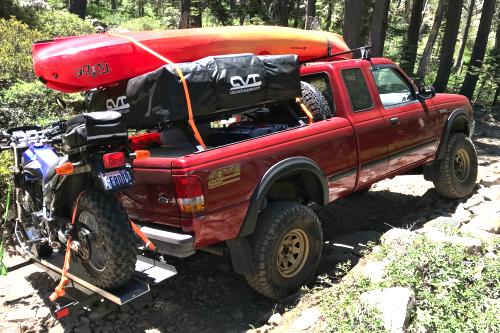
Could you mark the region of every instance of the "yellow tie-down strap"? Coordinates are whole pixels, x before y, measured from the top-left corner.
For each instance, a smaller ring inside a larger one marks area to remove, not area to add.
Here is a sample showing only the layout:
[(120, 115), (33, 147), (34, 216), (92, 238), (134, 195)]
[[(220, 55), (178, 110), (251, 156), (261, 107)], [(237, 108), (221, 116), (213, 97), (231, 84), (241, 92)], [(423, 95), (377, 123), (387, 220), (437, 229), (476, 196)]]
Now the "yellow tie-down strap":
[(123, 38), (129, 41), (154, 56), (168, 64), (172, 65), (179, 76), (181, 80), (183, 87), (187, 106), (188, 112), (188, 122), (194, 134), (195, 138), (199, 144), (204, 149), (206, 149), (206, 146), (198, 130), (194, 121), (192, 107), (189, 93), (186, 80), (181, 70), (178, 65), (168, 59), (137, 40), (129, 36), (117, 33), (108, 33), (109, 35)]

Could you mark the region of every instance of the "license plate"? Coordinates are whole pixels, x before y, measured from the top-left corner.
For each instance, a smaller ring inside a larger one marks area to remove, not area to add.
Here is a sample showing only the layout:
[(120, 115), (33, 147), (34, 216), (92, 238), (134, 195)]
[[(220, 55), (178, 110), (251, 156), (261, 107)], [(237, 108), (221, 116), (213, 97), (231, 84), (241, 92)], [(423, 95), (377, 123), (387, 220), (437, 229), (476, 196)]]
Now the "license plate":
[(106, 190), (112, 190), (130, 186), (133, 184), (133, 180), (131, 174), (128, 170), (120, 170), (116, 171), (110, 172), (101, 176), (101, 178), (103, 185)]

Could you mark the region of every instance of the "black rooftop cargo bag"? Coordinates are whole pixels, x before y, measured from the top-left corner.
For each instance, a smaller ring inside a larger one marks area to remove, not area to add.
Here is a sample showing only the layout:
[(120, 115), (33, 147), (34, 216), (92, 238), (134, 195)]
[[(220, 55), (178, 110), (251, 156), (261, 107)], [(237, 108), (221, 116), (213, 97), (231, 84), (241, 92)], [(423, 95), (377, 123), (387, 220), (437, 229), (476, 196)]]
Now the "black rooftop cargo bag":
[(119, 144), (126, 143), (128, 137), (126, 128), (121, 119), (121, 113), (114, 111), (105, 111), (103, 112), (95, 112), (77, 115), (67, 121), (67, 128), (64, 136), (64, 140), (70, 148), (76, 148), (85, 146), (89, 146), (115, 144)]
[[(180, 68), (187, 82), (194, 118), (198, 119), (233, 110), (270, 102), (290, 100), (301, 96), (299, 65), (297, 55), (256, 56), (252, 54), (239, 54), (209, 57), (193, 62), (177, 64)], [(129, 112), (124, 114), (124, 121), (129, 128), (139, 128), (150, 127), (162, 122), (184, 121), (188, 119), (188, 111), (182, 83), (173, 65), (166, 65), (152, 72), (130, 79), (127, 84), (126, 95), (129, 106)]]

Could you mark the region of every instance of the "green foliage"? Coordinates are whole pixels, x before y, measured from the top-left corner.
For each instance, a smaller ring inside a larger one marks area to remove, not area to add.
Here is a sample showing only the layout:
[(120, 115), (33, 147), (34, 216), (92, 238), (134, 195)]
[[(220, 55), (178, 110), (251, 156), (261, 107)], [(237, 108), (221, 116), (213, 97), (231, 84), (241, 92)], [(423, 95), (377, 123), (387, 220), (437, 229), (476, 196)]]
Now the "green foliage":
[(0, 19), (0, 89), (14, 83), (19, 80), (29, 81), (35, 79), (32, 71), (31, 48), (32, 42), (42, 38), (42, 34), (36, 30), (30, 29), (29, 26), (13, 18), (7, 19)]
[(145, 16), (143, 17), (131, 19), (120, 24), (120, 27), (124, 29), (135, 31), (161, 30), (168, 28), (166, 24), (160, 20), (152, 17)]
[[(473, 255), (465, 253), (464, 249), (450, 244), (431, 243), (421, 236), (415, 240), (412, 246), (405, 249), (396, 249), (383, 246), (371, 256), (379, 260), (387, 256), (391, 259), (387, 269), (387, 277), (382, 283), (374, 284), (359, 275), (349, 275), (340, 283), (318, 293), (322, 310), (329, 326), (329, 331), (340, 332), (356, 332), (382, 331), (377, 314), (369, 314), (365, 317), (359, 315), (359, 296), (364, 292), (379, 288), (385, 288), (398, 286), (407, 287), (414, 291), (416, 296), (416, 310), (411, 316), (408, 332), (500, 332), (500, 318), (497, 313), (500, 294), (500, 262), (499, 258), (500, 240), (495, 239), (485, 246), (490, 251), (489, 255)], [(446, 233), (457, 234), (457, 230), (449, 229)]]
[[(6, 128), (19, 125), (34, 124), (45, 125), (60, 118), (60, 114), (57, 104), (55, 102), (55, 97), (58, 93), (45, 87), (40, 81), (30, 82), (19, 81), (8, 88), (0, 92), (0, 112), (2, 116), (0, 119), (0, 128)], [(64, 97), (67, 102), (70, 109), (78, 111), (82, 110), (83, 106), (83, 97), (79, 94), (71, 94)]]
[(46, 39), (50, 39), (55, 37), (74, 36), (74, 35), (89, 34), (95, 32), (94, 27), (89, 22), (82, 20), (77, 16), (66, 11), (59, 10), (55, 11), (41, 11), (36, 15), (35, 24), (35, 28), (41, 32)]

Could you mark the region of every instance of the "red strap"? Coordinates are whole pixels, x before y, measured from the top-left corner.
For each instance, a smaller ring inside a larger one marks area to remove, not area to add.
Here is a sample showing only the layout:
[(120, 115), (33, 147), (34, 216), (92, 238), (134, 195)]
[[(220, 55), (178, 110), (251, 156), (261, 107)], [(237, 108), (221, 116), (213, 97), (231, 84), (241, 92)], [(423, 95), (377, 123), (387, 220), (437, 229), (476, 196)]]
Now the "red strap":
[[(53, 302), (59, 298), (65, 295), (65, 288), (69, 281), (70, 280), (66, 277), (70, 267), (71, 251), (72, 238), (70, 235), (67, 240), (65, 255), (64, 263), (63, 265), (61, 278), (59, 283), (56, 287), (54, 291), (50, 296), (49, 299)], [(78, 203), (84, 191), (78, 195), (78, 196), (73, 210), (71, 224), (74, 225), (76, 217), (77, 207), (78, 209)]]
[(156, 247), (149, 239), (140, 229), (134, 222), (130, 221), (132, 228), (134, 231), (138, 236), (145, 244), (150, 250), (154, 251), (156, 248)]

